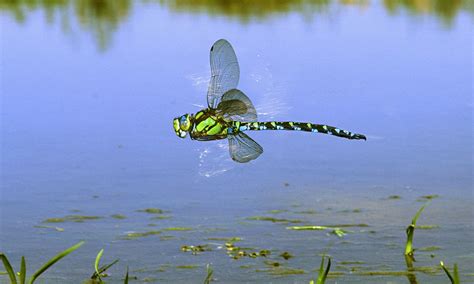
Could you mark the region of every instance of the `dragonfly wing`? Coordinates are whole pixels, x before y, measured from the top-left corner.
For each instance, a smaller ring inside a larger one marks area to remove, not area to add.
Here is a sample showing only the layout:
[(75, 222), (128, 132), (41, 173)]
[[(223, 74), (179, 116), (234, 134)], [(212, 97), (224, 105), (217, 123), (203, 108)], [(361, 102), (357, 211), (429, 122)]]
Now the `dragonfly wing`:
[(210, 55), (211, 77), (208, 90), (207, 99), (209, 108), (216, 108), (222, 95), (229, 90), (237, 87), (239, 79), (240, 71), (236, 55), (232, 47), (229, 42), (223, 39), (220, 39), (213, 44), (210, 51)]
[(229, 150), (231, 158), (236, 162), (245, 163), (255, 159), (260, 156), (263, 152), (263, 148), (256, 142), (247, 135), (241, 132), (237, 133), (239, 134), (233, 135), (229, 135)]
[(226, 92), (222, 97), (217, 107), (217, 109), (225, 118), (236, 121), (246, 122), (257, 121), (257, 114), (256, 110), (251, 101), (243, 92), (237, 89), (233, 89)]

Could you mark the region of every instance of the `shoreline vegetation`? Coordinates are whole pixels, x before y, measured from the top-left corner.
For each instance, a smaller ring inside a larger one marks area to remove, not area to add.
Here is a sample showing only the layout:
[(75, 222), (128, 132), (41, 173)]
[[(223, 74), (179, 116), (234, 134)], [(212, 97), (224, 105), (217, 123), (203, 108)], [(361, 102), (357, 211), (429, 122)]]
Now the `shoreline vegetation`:
[[(452, 284), (461, 283), (457, 263), (454, 264), (452, 270), (446, 266), (441, 259), (438, 266), (415, 266), (415, 251), (435, 251), (441, 248), (435, 246), (415, 249), (413, 244), (415, 230), (422, 226), (417, 225), (417, 221), (431, 201), (431, 199), (426, 198), (427, 202), (417, 211), (406, 230), (406, 241), (403, 255), (405, 259), (406, 271), (397, 271), (383, 270), (377, 271), (355, 269), (366, 263), (359, 261), (339, 261), (335, 271), (330, 271), (332, 258), (337, 260), (337, 256), (330, 256), (324, 253), (321, 260), (319, 270), (314, 270), (318, 273), (315, 281), (308, 277), (309, 284), (324, 284), (327, 278), (334, 278), (345, 274), (344, 270), (348, 269), (359, 276), (390, 276), (407, 277), (410, 284), (418, 284), (417, 273), (423, 273), (429, 275), (438, 275), (443, 271)], [(271, 276), (289, 277), (299, 274), (308, 274), (305, 270), (285, 266), (288, 260), (295, 256), (286, 251), (278, 255), (271, 250), (242, 247), (235, 244), (244, 240), (240, 237), (211, 237), (206, 240), (219, 242), (219, 246), (225, 248), (227, 255), (235, 260), (242, 258), (257, 258), (262, 259), (266, 269), (257, 269), (256, 271), (267, 272)], [(7, 276), (11, 284), (32, 284), (47, 270), (60, 260), (81, 247), (86, 242), (82, 241), (55, 255), (28, 278), (27, 274), (26, 259), (22, 256), (19, 271), (16, 272), (5, 253), (0, 253), (0, 258), (6, 271), (0, 271), (0, 279)], [(296, 231), (326, 231), (330, 229), (327, 233), (341, 237), (350, 232), (343, 231), (338, 227), (365, 228), (370, 226), (366, 224), (341, 224), (339, 225), (311, 226), (294, 226), (285, 228)], [(110, 263), (100, 265), (105, 250), (101, 249), (96, 256), (92, 275), (82, 283), (106, 283), (102, 280), (109, 276), (106, 272), (109, 268), (117, 264), (120, 259), (116, 259)], [(213, 251), (212, 244), (198, 245), (183, 245), (180, 250), (185, 253), (189, 252), (193, 255)], [(128, 233), (134, 235), (127, 238), (131, 240), (141, 237), (153, 236), (164, 231), (187, 231), (193, 228), (172, 227), (151, 233)], [(206, 274), (202, 275), (203, 283), (208, 284), (213, 281), (214, 268), (206, 264)], [(152, 280), (152, 278), (141, 279), (133, 275), (129, 276), (129, 266), (127, 265), (122, 279), (126, 284), (131, 280)], [(177, 265), (175, 269), (194, 269), (202, 267), (202, 265)], [(136, 211), (141, 212), (147, 212), (153, 214), (161, 214), (166, 211), (159, 209), (148, 209)], [(101, 218), (80, 218), (78, 214), (73, 216), (72, 221), (82, 220), (94, 221)], [(251, 217), (246, 220), (275, 222), (270, 218), (257, 218)], [(338, 234), (333, 231), (340, 230), (345, 233)], [(247, 269), (253, 266), (241, 266), (242, 269)], [(64, 217), (63, 222), (71, 221)], [(279, 220), (276, 222), (287, 223), (289, 222)], [(159, 271), (165, 271), (168, 266)], [(140, 270), (131, 270), (136, 272)]]
[[(160, 0), (143, 0), (139, 1), (127, 0), (104, 0), (100, 1), (84, 0), (77, 1), (69, 0), (54, 0), (50, 1), (36, 0), (9, 0), (0, 2), (0, 13), (5, 14), (14, 19), (17, 24), (25, 24), (34, 12), (40, 11), (44, 14), (46, 22), (51, 25), (57, 25), (66, 34), (75, 34), (79, 30), (92, 34), (97, 46), (100, 51), (106, 51), (113, 41), (113, 35), (139, 5), (157, 6), (168, 10), (173, 13), (206, 14), (212, 17), (225, 17), (232, 21), (236, 20), (245, 25), (252, 22), (262, 22), (280, 16), (292, 13), (296, 13), (308, 21), (330, 12), (336, 7), (354, 7), (360, 9), (364, 9), (374, 3), (368, 0), (356, 1), (330, 0), (277, 0), (232, 2), (221, 0), (186, 0), (182, 1)], [(389, 16), (406, 15), (412, 17), (432, 16), (441, 22), (447, 28), (454, 24), (456, 16), (460, 13), (467, 13), (474, 16), (474, 5), (468, 0), (458, 0), (454, 1), (438, 0), (416, 1), (392, 0), (382, 0), (382, 6)]]

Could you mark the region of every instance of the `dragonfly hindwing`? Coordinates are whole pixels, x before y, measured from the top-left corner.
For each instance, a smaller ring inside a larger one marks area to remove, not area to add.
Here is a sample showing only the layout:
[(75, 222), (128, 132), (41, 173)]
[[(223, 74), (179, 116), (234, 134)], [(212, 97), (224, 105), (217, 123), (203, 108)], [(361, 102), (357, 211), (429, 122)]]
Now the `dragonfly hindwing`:
[(236, 162), (245, 163), (255, 159), (261, 154), (263, 153), (263, 148), (256, 142), (247, 135), (241, 132), (237, 133), (228, 136), (229, 144), (229, 150), (231, 158)]
[(257, 114), (256, 110), (251, 101), (243, 92), (237, 89), (233, 89), (226, 92), (222, 97), (220, 102), (217, 107), (218, 112), (220, 112), (226, 119), (235, 121), (248, 122), (257, 120)]

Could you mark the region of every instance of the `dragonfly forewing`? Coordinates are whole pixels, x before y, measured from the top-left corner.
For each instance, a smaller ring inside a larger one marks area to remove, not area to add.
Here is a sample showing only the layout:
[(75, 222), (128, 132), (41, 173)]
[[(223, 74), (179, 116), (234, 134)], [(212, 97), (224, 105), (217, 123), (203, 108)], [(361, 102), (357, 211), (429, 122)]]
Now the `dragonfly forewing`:
[(239, 82), (240, 70), (236, 55), (232, 47), (229, 42), (223, 39), (220, 39), (214, 43), (210, 51), (210, 56), (211, 76), (208, 90), (207, 99), (209, 108), (216, 108), (223, 94), (229, 90), (236, 88)]

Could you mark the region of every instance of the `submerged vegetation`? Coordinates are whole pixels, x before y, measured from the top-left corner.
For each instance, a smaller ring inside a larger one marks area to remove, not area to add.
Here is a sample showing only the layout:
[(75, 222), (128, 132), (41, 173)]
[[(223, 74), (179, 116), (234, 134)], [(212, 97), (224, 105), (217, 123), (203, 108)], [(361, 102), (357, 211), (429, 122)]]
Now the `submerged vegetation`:
[[(240, 265), (240, 269), (250, 269), (255, 268), (255, 272), (266, 272), (269, 276), (280, 277), (290, 277), (294, 275), (308, 274), (308, 270), (296, 267), (291, 267), (294, 258), (301, 257), (288, 251), (272, 248), (267, 249), (247, 247), (239, 244), (246, 243), (242, 237), (230, 236), (225, 237), (218, 236), (202, 238), (209, 242), (196, 245), (181, 245), (180, 250), (185, 253), (198, 257), (203, 253), (213, 254), (223, 252), (236, 261), (240, 259), (245, 263)], [(330, 272), (332, 258), (325, 255), (322, 256), (317, 278), (308, 282), (314, 284), (324, 284), (328, 278), (349, 274), (361, 276), (384, 276), (407, 277), (410, 284), (418, 284), (417, 273), (422, 273), (428, 275), (439, 275), (442, 269), (453, 284), (460, 283), (457, 263), (451, 271), (441, 262), (440, 266), (415, 266), (414, 254), (415, 250), (413, 246), (415, 229), (429, 229), (440, 228), (435, 225), (417, 225), (417, 221), (428, 204), (427, 202), (415, 214), (406, 230), (407, 239), (404, 250), (406, 270), (391, 270), (384, 266), (372, 267), (361, 260), (351, 260), (339, 261), (336, 266), (336, 271)], [(20, 271), (16, 274), (5, 254), (0, 254), (6, 272), (0, 273), (0, 277), (9, 277), (11, 283), (17, 284), (32, 283), (45, 271), (58, 261), (81, 246), (84, 242), (80, 242), (57, 255), (44, 265), (26, 283), (26, 261), (22, 256)], [(285, 229), (292, 231), (322, 231), (342, 237), (349, 232), (341, 228), (364, 228), (371, 227), (367, 224), (354, 222), (320, 226), (316, 225), (290, 226)], [(175, 236), (162, 236), (162, 232), (174, 232), (178, 233), (197, 230), (189, 227), (167, 227), (154, 230), (139, 232), (127, 232), (121, 239), (130, 240), (148, 237), (159, 236), (158, 240), (173, 240)], [(107, 270), (118, 263), (118, 258), (107, 264), (100, 264), (105, 250), (101, 249), (95, 258), (93, 275), (84, 283), (104, 283), (103, 279), (109, 277)], [(170, 269), (183, 270), (194, 270), (204, 267), (198, 263), (178, 265), (164, 264), (154, 268), (146, 268), (134, 270), (133, 272), (147, 272), (157, 273), (164, 272)], [(72, 222), (80, 222), (84, 220), (95, 220), (102, 217), (96, 216), (69, 215), (64, 217), (47, 219), (47, 223)], [(257, 216), (247, 218), (247, 220), (268, 221), (274, 223), (292, 223), (304, 222), (300, 220)], [(432, 253), (441, 250), (440, 246), (432, 245), (416, 249), (425, 257), (436, 258)], [(139, 280), (143, 282), (154, 282), (158, 280), (153, 274), (145, 277), (129, 276), (127, 267), (123, 283), (128, 283), (129, 279)], [(156, 208), (147, 208), (137, 211), (155, 215), (166, 211)], [(204, 283), (209, 283), (213, 281), (213, 270), (208, 264)], [(291, 210), (273, 210), (266, 212), (276, 214), (286, 213), (291, 214)], [(110, 216), (118, 222), (123, 219), (121, 214), (115, 214)], [(35, 227), (55, 229), (57, 227), (40, 225)], [(205, 229), (200, 231), (209, 233), (220, 230)], [(362, 230), (359, 233), (370, 233), (370, 231)], [(353, 243), (346, 240), (347, 245)], [(259, 262), (264, 268), (258, 267)], [(433, 198), (425, 198), (423, 200), (430, 200)], [(345, 213), (339, 210), (334, 212)]]
[(58, 223), (71, 222), (75, 222), (79, 223), (92, 220), (97, 220), (103, 218), (99, 216), (98, 216), (76, 215), (68, 215), (64, 217), (54, 218), (49, 218), (44, 220), (43, 223)]

